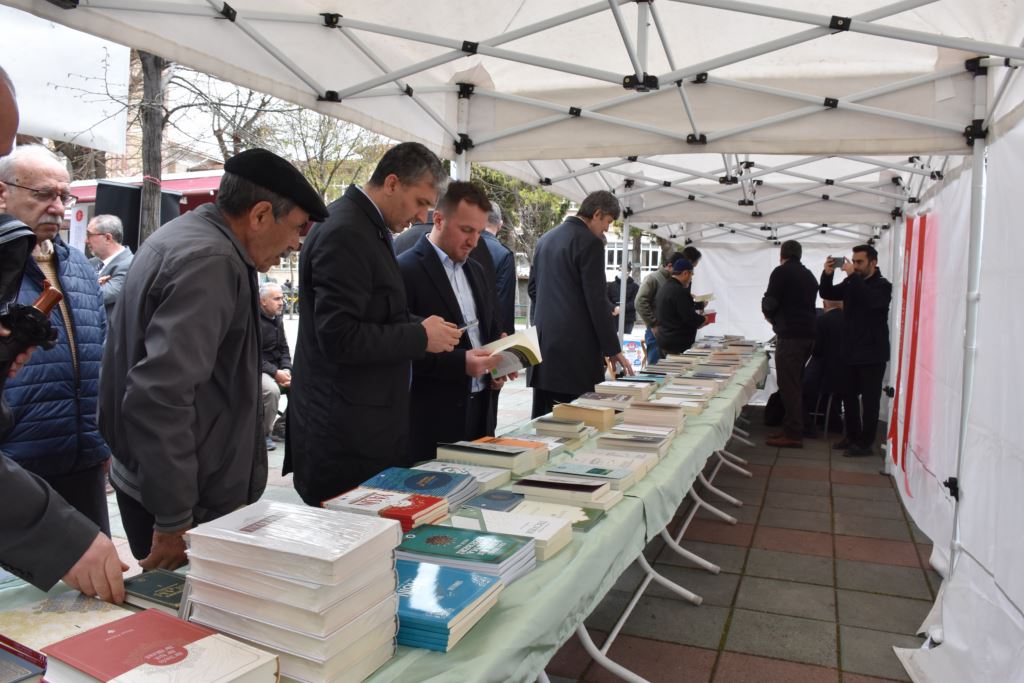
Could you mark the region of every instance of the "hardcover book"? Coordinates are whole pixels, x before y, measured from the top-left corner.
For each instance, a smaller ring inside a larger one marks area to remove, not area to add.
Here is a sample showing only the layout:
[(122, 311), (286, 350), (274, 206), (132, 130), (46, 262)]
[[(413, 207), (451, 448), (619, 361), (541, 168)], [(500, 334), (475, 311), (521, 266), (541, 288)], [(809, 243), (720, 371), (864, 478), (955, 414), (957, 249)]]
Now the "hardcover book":
[(401, 628), (412, 626), (422, 630), (445, 634), (453, 630), (470, 611), (492, 593), (501, 592), (502, 581), (494, 576), (431, 563), (403, 560), (397, 560), (396, 567), (399, 578), (397, 593), (399, 600), (398, 612)]
[(474, 494), (480, 486), (475, 478), (467, 474), (437, 472), (407, 468), (391, 467), (379, 473), (365, 482), (361, 486), (365, 487), (447, 498), (451, 507), (454, 498), (461, 501), (465, 499), (467, 490)]
[(473, 507), (487, 510), (508, 511), (514, 508), (525, 499), (524, 495), (505, 490), (493, 490), (477, 496), (466, 502), (463, 507)]
[(569, 522), (549, 517), (529, 515), (517, 512), (507, 512), (464, 507), (453, 513), (450, 522), (451, 526), (460, 528), (534, 538), (537, 559), (541, 561), (549, 559), (571, 541), (572, 528)]
[(51, 644), (129, 615), (130, 611), (118, 606), (85, 596), (76, 591), (68, 591), (25, 606), (0, 612), (0, 632), (8, 638), (34, 650), (40, 650)]
[(125, 602), (141, 609), (155, 608), (172, 615), (177, 615), (180, 607), (185, 581), (185, 575), (162, 569), (155, 569), (124, 579)]
[(382, 517), (399, 521), (404, 532), (422, 523), (437, 521), (447, 515), (448, 503), (446, 499), (438, 497), (359, 487), (321, 503), (324, 508)]
[(41, 681), (47, 665), (47, 660), (44, 655), (28, 647), (0, 635), (0, 680), (4, 683), (37, 683)]
[(528, 538), (438, 526), (424, 526), (407, 533), (402, 544), (396, 552), (396, 558), (441, 564), (499, 576), (508, 584), (534, 567), (536, 562), (533, 538)]

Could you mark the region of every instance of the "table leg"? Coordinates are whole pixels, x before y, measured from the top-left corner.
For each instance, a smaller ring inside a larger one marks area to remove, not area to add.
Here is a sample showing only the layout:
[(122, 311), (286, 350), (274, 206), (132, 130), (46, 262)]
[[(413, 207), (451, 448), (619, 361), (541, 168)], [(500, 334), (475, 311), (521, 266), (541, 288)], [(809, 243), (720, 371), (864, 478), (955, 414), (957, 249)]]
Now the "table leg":
[(720, 462), (716, 471), (723, 465), (731, 469), (742, 476), (749, 478), (752, 478), (752, 472), (740, 466), (725, 456), (723, 451), (716, 451), (715, 454), (719, 459)]
[(582, 624), (577, 627), (576, 633), (581, 643), (586, 651), (598, 665), (616, 675), (629, 683), (650, 683), (650, 682), (615, 662), (603, 654), (596, 646), (593, 642), (588, 633), (585, 626)]
[(668, 547), (685, 559), (714, 574), (720, 574), (720, 566), (710, 562), (679, 545), (678, 541), (681, 537), (674, 539), (666, 528), (661, 531), (662, 537)]
[(702, 472), (698, 474), (698, 480), (709, 492), (738, 507), (743, 505), (742, 501), (717, 488), (706, 479)]
[(741, 435), (736, 432), (735, 427), (732, 436), (732, 437), (741, 443), (750, 447), (755, 447), (756, 445), (755, 443)]

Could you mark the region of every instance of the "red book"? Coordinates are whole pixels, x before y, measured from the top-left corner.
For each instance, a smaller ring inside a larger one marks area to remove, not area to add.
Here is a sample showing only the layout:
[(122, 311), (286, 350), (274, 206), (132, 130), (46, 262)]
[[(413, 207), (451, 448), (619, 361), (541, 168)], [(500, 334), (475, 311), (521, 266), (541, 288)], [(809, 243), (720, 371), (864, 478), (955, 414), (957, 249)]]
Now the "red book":
[(92, 629), (43, 648), (43, 652), (49, 657), (49, 674), (53, 680), (81, 679), (80, 671), (104, 683), (115, 680), (135, 681), (180, 679), (213, 683), (244, 680), (274, 682), (278, 677), (277, 657), (198, 625), (182, 621), (159, 610), (149, 609)]
[(717, 312), (713, 310), (705, 311), (703, 314), (708, 324), (716, 323)]
[(398, 521), (404, 531), (408, 531), (417, 525), (421, 517), (433, 518), (447, 511), (447, 500), (441, 497), (388, 491), (360, 487), (323, 502), (323, 508), (374, 515)]
[(41, 680), (46, 670), (47, 662), (45, 655), (0, 634), (0, 674), (11, 676), (2, 680), (15, 680), (20, 682), (31, 683)]

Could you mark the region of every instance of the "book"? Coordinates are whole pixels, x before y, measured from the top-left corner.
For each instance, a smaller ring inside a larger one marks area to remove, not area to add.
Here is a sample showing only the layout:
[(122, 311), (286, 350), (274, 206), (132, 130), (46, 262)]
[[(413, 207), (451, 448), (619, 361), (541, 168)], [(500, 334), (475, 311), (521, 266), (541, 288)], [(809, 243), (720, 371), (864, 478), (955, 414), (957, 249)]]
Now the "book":
[(481, 437), (471, 443), (493, 446), (527, 449), (532, 455), (534, 459), (534, 467), (539, 466), (547, 462), (549, 455), (546, 443), (542, 441), (532, 440), (528, 438), (503, 435), (493, 437), (489, 436)]
[(367, 609), (383, 600), (394, 591), (396, 580), (394, 571), (389, 568), (384, 571), (370, 573), (346, 584), (349, 590), (336, 601), (319, 611), (307, 610), (282, 601), (269, 601), (214, 581), (190, 576), (190, 601), (207, 605), (280, 627), (322, 638), (342, 627)]
[(664, 400), (660, 398), (653, 398), (649, 401), (637, 402), (624, 413), (624, 422), (628, 423), (669, 427), (677, 430), (683, 426), (686, 418), (686, 413), (681, 405), (670, 400)]
[(396, 559), (422, 561), (456, 567), (498, 576), (507, 584), (532, 569), (536, 562), (533, 538), (521, 537), (440, 526), (430, 525), (413, 530), (407, 534), (396, 552)]
[(607, 481), (614, 490), (623, 491), (628, 490), (636, 481), (635, 471), (629, 468), (612, 468), (593, 465), (577, 460), (548, 467), (546, 473), (551, 474), (566, 475), (593, 478), (602, 481)]
[(437, 460), (432, 460), (415, 465), (412, 469), (421, 469), (433, 471), (472, 475), (479, 483), (481, 492), (493, 490), (509, 482), (511, 478), (511, 473), (508, 469), (475, 465), (453, 463)]
[(516, 507), (515, 511), (530, 515), (563, 519), (571, 523), (574, 531), (587, 532), (595, 526), (604, 515), (604, 511), (594, 508), (530, 499), (526, 499), (520, 505)]
[(28, 647), (0, 635), (0, 680), (4, 683), (37, 683), (42, 680), (43, 675), (46, 671), (47, 661), (44, 655)]
[(432, 523), (447, 516), (448, 502), (444, 498), (361, 487), (357, 488), (325, 501), (321, 504), (326, 509), (339, 510), (382, 517), (399, 521), (404, 532), (423, 523)]
[(180, 608), (185, 581), (185, 575), (162, 569), (148, 570), (132, 577), (125, 578), (124, 582), (125, 592), (125, 602), (141, 609), (155, 608), (176, 616)]
[(506, 490), (495, 490), (484, 493), (473, 498), (466, 502), (462, 509), (469, 507), (473, 507), (487, 510), (508, 511), (516, 507), (524, 498), (523, 494), (514, 493)]
[(706, 303), (711, 301), (715, 299), (714, 293), (708, 293), (706, 294), (695, 295), (692, 297), (694, 301), (699, 303), (702, 302)]
[(594, 389), (596, 393), (617, 394), (625, 394), (641, 400), (646, 400), (651, 394), (655, 387), (649, 384), (618, 380), (599, 382)]
[(217, 682), (240, 681), (260, 681), (275, 682), (278, 678), (278, 657), (198, 625), (182, 621), (159, 610), (149, 609), (122, 618), (43, 648), (48, 658), (48, 676), (52, 680), (83, 680), (81, 674), (103, 681), (186, 680)]
[(521, 474), (536, 468), (537, 457), (536, 452), (531, 448), (527, 448), (469, 441), (459, 441), (454, 443), (438, 444), (437, 453), (437, 460), (459, 464), (472, 464), (507, 469), (516, 474)]
[(542, 416), (534, 420), (534, 429), (538, 435), (543, 435), (559, 437), (567, 437), (571, 438), (580, 435), (586, 426), (583, 421), (558, 418), (551, 416)]
[(707, 324), (712, 324), (717, 322), (717, 311), (713, 310), (704, 310), (703, 315)]
[(355, 591), (376, 575), (394, 566), (393, 549), (378, 556), (369, 556), (352, 566), (347, 579), (335, 584), (324, 584), (267, 573), (250, 568), (236, 567), (189, 552), (189, 576), (211, 582), (229, 585), (236, 590), (264, 601), (279, 602), (313, 612), (322, 612), (328, 607)]
[(520, 434), (532, 440), (544, 443), (548, 448), (548, 453), (549, 459), (561, 453), (566, 451), (569, 445), (582, 443), (579, 438), (560, 437), (533, 433)]
[[(261, 648), (291, 653), (307, 659), (323, 662), (345, 654), (353, 661), (360, 659), (368, 652), (353, 651), (353, 645), (372, 632), (382, 633), (381, 642), (394, 638), (398, 628), (396, 616), (399, 598), (392, 592), (382, 600), (337, 629), (322, 636), (317, 636), (282, 627), (220, 608), (200, 603), (192, 603), (189, 620), (229, 635), (252, 643)], [(370, 643), (371, 650), (378, 643)]]
[(614, 434), (601, 435), (598, 439), (598, 447), (611, 450), (626, 450), (657, 453), (659, 457), (664, 457), (667, 453), (670, 443), (670, 439), (654, 436)]
[(572, 402), (575, 405), (601, 408), (610, 407), (617, 411), (624, 411), (631, 403), (635, 397), (628, 394), (620, 394), (602, 393), (596, 392), (585, 392)]
[(467, 474), (442, 472), (396, 467), (392, 467), (384, 470), (361, 484), (362, 487), (417, 494), (445, 498), (448, 502), (449, 509), (460, 506), (464, 501), (478, 493), (480, 486), (476, 478)]
[(0, 612), (0, 633), (24, 646), (38, 651), (51, 644), (106, 624), (131, 614), (129, 610), (97, 599), (85, 596), (76, 591), (68, 591), (24, 606)]
[(706, 400), (698, 397), (684, 395), (670, 394), (672, 395), (659, 396), (651, 400), (651, 404), (672, 406), (676, 407), (681, 411), (684, 416), (689, 415), (699, 415), (706, 408)]
[(492, 376), (499, 377), (539, 364), (542, 358), (536, 327), (529, 327), (524, 330), (502, 338), (481, 347), (481, 349), (499, 357), (499, 364), (492, 372)]
[(667, 439), (671, 440), (676, 434), (676, 429), (672, 427), (667, 427), (652, 425), (637, 424), (628, 422), (624, 422), (615, 426), (611, 431), (612, 435), (656, 437), (662, 439)]
[(402, 541), (400, 524), (393, 520), (299, 505), (263, 500), (186, 531), (185, 539), (190, 549), (201, 556), (215, 558), (226, 564), (245, 567), (256, 565), (268, 573), (320, 583), (339, 583), (353, 574), (367, 557), (378, 557), (397, 546)]
[(399, 560), (396, 565), (399, 576), (398, 596), (399, 600), (398, 612), (399, 620), (398, 643), (442, 651), (448, 651), (479, 621), (494, 604), (503, 588), (503, 582), (495, 576), (426, 562)]
[(537, 561), (544, 561), (553, 556), (571, 541), (572, 528), (569, 522), (548, 517), (541, 517), (510, 511), (498, 511), (465, 506), (453, 513), (449, 521), (453, 527), (533, 538)]
[[(621, 501), (623, 497), (622, 492), (610, 488), (605, 494), (595, 499), (587, 501), (585, 504), (586, 508), (591, 508), (602, 511), (609, 510)], [(539, 491), (536, 493), (527, 494), (527, 501), (553, 503), (568, 505), (578, 504), (558, 494), (558, 492), (547, 492)]]
[(546, 474), (535, 474), (521, 479), (513, 484), (511, 490), (525, 494), (528, 499), (587, 506), (605, 510), (609, 509), (621, 500), (622, 496), (620, 491), (613, 490), (607, 481), (595, 481), (590, 478), (564, 475)]
[(579, 420), (599, 431), (607, 431), (615, 422), (615, 410), (611, 408), (597, 408), (568, 404), (554, 404), (552, 411), (552, 416), (565, 419)]
[(283, 651), (276, 652), (280, 661), (282, 680), (295, 681), (302, 683), (361, 683), (394, 656), (396, 649), (394, 637), (385, 629), (368, 634), (350, 646), (351, 652), (364, 656), (354, 661), (346, 654), (324, 661), (307, 658)]
[(642, 478), (658, 464), (659, 460), (657, 453), (600, 449), (594, 449), (573, 454), (573, 460), (598, 466), (609, 467), (624, 467), (637, 470), (637, 478)]

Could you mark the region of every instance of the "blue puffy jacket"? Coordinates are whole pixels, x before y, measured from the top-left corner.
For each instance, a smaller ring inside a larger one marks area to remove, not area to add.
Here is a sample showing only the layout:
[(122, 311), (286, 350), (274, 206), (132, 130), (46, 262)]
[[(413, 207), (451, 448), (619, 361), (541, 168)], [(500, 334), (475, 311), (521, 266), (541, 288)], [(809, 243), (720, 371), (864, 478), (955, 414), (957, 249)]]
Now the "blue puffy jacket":
[[(14, 416), (14, 425), (0, 436), (0, 449), (25, 468), (41, 476), (56, 476), (82, 470), (100, 463), (109, 458), (110, 450), (98, 430), (96, 419), (99, 376), (106, 325), (104, 306), (95, 271), (82, 252), (72, 249), (57, 237), (54, 241), (58, 276), (73, 325), (78, 365), (77, 377), (72, 359), (67, 332), (58, 306), (54, 308), (50, 318), (59, 335), (57, 346), (47, 351), (37, 349), (26, 366), (13, 378), (7, 380), (4, 395)], [(18, 303), (32, 304), (41, 292), (43, 272), (30, 256), (18, 296)]]

